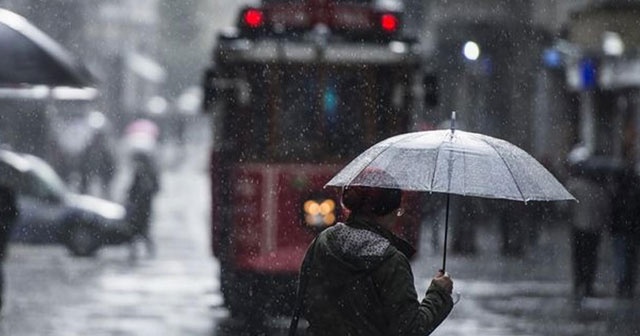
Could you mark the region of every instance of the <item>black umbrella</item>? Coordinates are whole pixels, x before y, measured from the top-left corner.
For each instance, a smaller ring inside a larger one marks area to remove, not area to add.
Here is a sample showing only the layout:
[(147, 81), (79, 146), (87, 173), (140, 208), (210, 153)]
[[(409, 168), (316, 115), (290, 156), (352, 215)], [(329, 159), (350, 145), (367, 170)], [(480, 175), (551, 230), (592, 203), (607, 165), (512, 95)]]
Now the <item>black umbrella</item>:
[(93, 85), (94, 80), (87, 68), (66, 49), (23, 17), (5, 9), (0, 9), (0, 88), (9, 88), (14, 89), (27, 88), (38, 85), (43, 85), (53, 87), (61, 86), (81, 88)]

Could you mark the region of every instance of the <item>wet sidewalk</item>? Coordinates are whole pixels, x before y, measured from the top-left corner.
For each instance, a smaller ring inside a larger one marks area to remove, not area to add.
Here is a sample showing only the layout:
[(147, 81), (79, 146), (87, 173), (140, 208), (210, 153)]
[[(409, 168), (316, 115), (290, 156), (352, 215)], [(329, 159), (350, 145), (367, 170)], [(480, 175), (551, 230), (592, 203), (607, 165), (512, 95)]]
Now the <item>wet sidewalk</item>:
[[(610, 240), (605, 234), (601, 243), (596, 286), (597, 297), (575, 301), (571, 295), (571, 284), (570, 237), (567, 223), (558, 222), (543, 228), (536, 244), (529, 247), (523, 257), (506, 257), (501, 255), (499, 233), (496, 225), (484, 224), (478, 228), (476, 239), (478, 250), (473, 256), (448, 255), (447, 270), (454, 278), (456, 292), (460, 292), (461, 297), (449, 318), (436, 331), (433, 335), (560, 335), (640, 335), (640, 300), (623, 300), (615, 298), (611, 263)], [(424, 250), (413, 263), (416, 279), (429, 279), (442, 264), (442, 251), (430, 245), (430, 228), (427, 226), (423, 239)], [(422, 293), (426, 288), (427, 282), (416, 284)]]

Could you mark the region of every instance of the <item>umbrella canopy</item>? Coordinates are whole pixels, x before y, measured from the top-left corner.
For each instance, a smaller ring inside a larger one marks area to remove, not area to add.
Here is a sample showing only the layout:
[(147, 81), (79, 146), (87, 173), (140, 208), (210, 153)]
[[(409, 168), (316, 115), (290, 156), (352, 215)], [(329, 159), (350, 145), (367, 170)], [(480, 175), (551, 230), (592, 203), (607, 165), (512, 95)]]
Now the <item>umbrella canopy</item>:
[[(522, 201), (576, 200), (553, 175), (528, 153), (507, 141), (480, 134), (455, 130), (455, 111), (451, 120), (451, 129), (408, 133), (395, 136), (378, 143), (368, 149), (353, 160), (326, 184), (326, 186), (346, 187), (351, 186), (363, 186), (443, 193), (447, 193), (442, 271), (446, 270), (446, 259), (450, 198), (450, 194)], [(371, 173), (381, 171), (386, 174)]]
[(36, 85), (82, 87), (91, 86), (94, 80), (89, 72), (82, 63), (75, 58), (71, 53), (23, 17), (7, 10), (0, 9), (0, 88), (5, 87), (16, 88), (27, 87)]
[(446, 259), (450, 194), (523, 201), (576, 200), (554, 176), (530, 155), (518, 147), (506, 141), (485, 135), (457, 130), (453, 127), (455, 119), (455, 112), (452, 117), (452, 126), (450, 130), (441, 130), (406, 133), (389, 138), (372, 146), (353, 160), (325, 185), (334, 187), (363, 186), (443, 193), (447, 193), (442, 271), (446, 270)]
[[(556, 179), (553, 175), (528, 153), (507, 141), (480, 134), (451, 129), (408, 133), (392, 137), (376, 144), (357, 157), (327, 183), (327, 186), (363, 186), (397, 188), (405, 190), (434, 192), (491, 198), (525, 201), (575, 200), (574, 198)], [(394, 180), (393, 185), (388, 185), (388, 179), (378, 179), (380, 175), (367, 173), (372, 170), (381, 170), (392, 176)]]

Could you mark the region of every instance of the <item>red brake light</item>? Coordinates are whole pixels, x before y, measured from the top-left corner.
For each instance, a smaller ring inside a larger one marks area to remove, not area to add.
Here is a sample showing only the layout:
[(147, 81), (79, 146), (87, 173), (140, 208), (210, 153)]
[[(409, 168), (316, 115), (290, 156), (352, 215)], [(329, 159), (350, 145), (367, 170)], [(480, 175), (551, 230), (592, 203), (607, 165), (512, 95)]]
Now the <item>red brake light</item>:
[(243, 18), (244, 22), (248, 27), (253, 28), (257, 28), (263, 25), (264, 23), (264, 12), (258, 9), (249, 9), (245, 11)]
[(380, 16), (380, 24), (383, 31), (388, 32), (394, 32), (398, 29), (399, 25), (399, 21), (396, 15), (387, 13)]

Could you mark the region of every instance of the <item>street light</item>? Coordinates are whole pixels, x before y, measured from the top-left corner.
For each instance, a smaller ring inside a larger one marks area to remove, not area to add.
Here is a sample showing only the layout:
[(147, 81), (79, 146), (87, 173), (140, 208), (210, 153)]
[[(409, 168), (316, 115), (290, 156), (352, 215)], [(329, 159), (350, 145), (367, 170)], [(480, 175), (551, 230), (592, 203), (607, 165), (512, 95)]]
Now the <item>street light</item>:
[(479, 127), (480, 131), (489, 132), (490, 123), (486, 122), (491, 120), (488, 115), (486, 104), (486, 95), (485, 90), (487, 81), (486, 62), (479, 62), (481, 54), (480, 46), (474, 40), (468, 40), (462, 45), (463, 67), (462, 79), (464, 83), (463, 98), (461, 101), (463, 105), (457, 109), (461, 111), (466, 112), (468, 125), (472, 127)]
[(479, 57), (481, 52), (479, 47), (477, 43), (473, 41), (468, 41), (464, 44), (463, 49), (463, 54), (467, 60), (474, 61), (476, 61)]
[(625, 46), (620, 34), (615, 32), (607, 31), (602, 34), (602, 48), (605, 55), (612, 56), (621, 56), (624, 52)]

